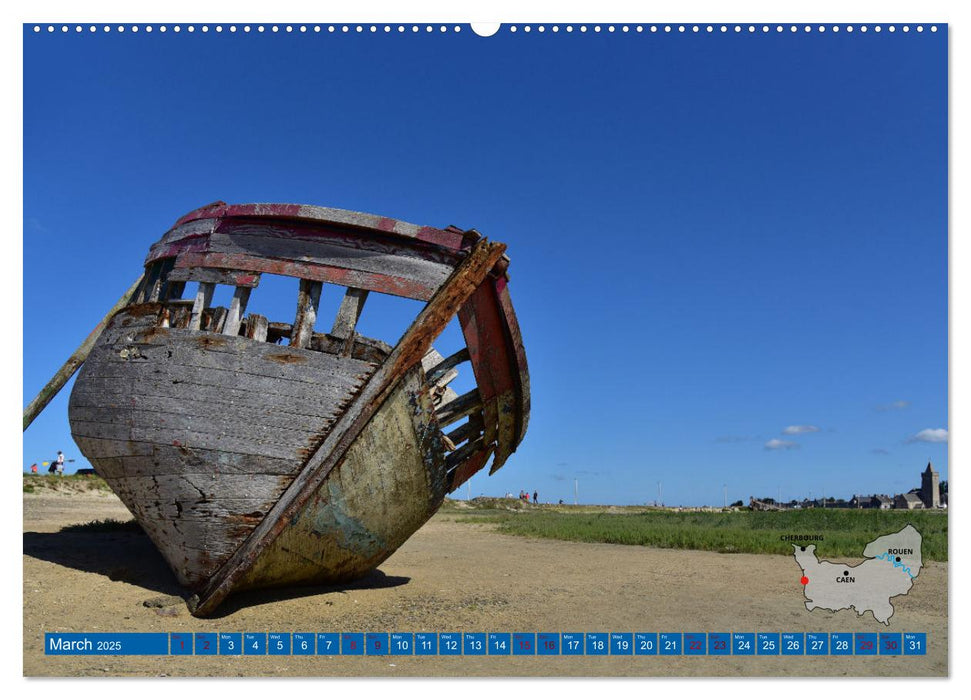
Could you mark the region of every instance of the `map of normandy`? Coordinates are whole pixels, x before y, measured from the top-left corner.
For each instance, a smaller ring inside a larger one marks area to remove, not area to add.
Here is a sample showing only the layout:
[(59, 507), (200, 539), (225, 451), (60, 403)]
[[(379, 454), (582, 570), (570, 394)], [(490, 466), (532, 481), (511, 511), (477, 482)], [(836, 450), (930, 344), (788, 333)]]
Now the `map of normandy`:
[(909, 592), (922, 566), (921, 549), (922, 535), (910, 524), (898, 532), (879, 537), (865, 546), (863, 553), (866, 560), (856, 566), (819, 560), (815, 553), (815, 545), (794, 545), (794, 557), (803, 571), (804, 592), (807, 599), (806, 606), (809, 611), (820, 608), (836, 611), (853, 607), (860, 617), (870, 610), (876, 620), (887, 625), (894, 612), (891, 599)]

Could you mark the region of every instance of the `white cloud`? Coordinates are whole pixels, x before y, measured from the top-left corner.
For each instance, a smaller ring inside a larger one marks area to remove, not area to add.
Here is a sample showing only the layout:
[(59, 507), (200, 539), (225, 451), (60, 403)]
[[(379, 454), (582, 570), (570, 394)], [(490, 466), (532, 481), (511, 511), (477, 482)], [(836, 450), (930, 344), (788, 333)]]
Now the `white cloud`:
[(908, 442), (917, 442), (940, 443), (947, 442), (949, 437), (948, 430), (942, 428), (932, 429), (928, 428), (920, 431), (908, 440)]
[(794, 449), (799, 447), (798, 443), (790, 441), (782, 440), (774, 438), (766, 442), (764, 446), (766, 450), (787, 450)]
[(820, 428), (814, 425), (792, 425), (785, 428), (782, 433), (786, 435), (794, 435), (819, 432)]
[(876, 407), (876, 411), (882, 411), (901, 410), (906, 408), (910, 406), (910, 402), (905, 400), (898, 400), (889, 404), (881, 405)]

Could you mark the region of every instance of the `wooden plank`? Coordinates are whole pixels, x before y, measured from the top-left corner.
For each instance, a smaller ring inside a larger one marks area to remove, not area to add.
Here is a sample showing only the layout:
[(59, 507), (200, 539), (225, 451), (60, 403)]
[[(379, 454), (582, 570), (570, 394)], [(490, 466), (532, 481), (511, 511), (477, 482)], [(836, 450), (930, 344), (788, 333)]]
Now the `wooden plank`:
[(426, 378), (429, 383), (436, 384), (446, 384), (459, 373), (454, 369), (457, 365), (470, 359), (468, 348), (463, 348), (458, 351), (447, 358), (441, 360), (426, 371)]
[(215, 287), (214, 283), (204, 282), (200, 282), (192, 309), (189, 324), (189, 330), (200, 330), (202, 319), (202, 313), (211, 303)]
[(130, 302), (137, 293), (144, 280), (143, 274), (138, 279), (122, 296), (95, 327), (81, 344), (28, 405), (23, 410), (23, 430), (25, 431), (37, 416), (50, 402), (85, 361), (108, 325), (115, 315)]
[(151, 287), (146, 289), (148, 293), (146, 301), (151, 302), (157, 302), (161, 298), (166, 298), (162, 295), (167, 293), (164, 283), (169, 272), (174, 266), (175, 262), (175, 258), (167, 258), (156, 263), (157, 269), (154, 273), (154, 278)]
[(354, 332), (369, 293), (366, 289), (348, 288), (343, 298), (333, 325), (330, 335), (343, 339), (351, 336)]
[(459, 464), (452, 470), (448, 474), (446, 478), (447, 487), (449, 492), (453, 492), (463, 484), (476, 473), (482, 469), (492, 454), (494, 449), (494, 445), (488, 445), (482, 450), (471, 455), (463, 462)]
[(322, 286), (320, 282), (301, 279), (299, 287), (296, 316), (293, 325), (293, 330), (290, 341), (290, 346), (297, 348), (307, 348), (314, 331)]
[(293, 477), (299, 470), (301, 463), (293, 460), (194, 447), (163, 445), (155, 443), (76, 436), (76, 441), (83, 454), (90, 455), (97, 472), (112, 476), (144, 476), (191, 473), (205, 469), (209, 474), (268, 474)]
[(264, 316), (257, 314), (249, 314), (247, 318), (246, 329), (246, 337), (261, 342), (267, 341), (268, 327), (268, 319)]
[(222, 331), (224, 334), (234, 336), (238, 335), (241, 327), (241, 320), (245, 312), (252, 289), (248, 287), (238, 286), (235, 290)]
[(348, 288), (343, 298), (333, 325), (330, 335), (344, 340), (338, 354), (346, 356), (350, 355), (355, 341), (355, 330), (366, 300), (369, 294), (368, 290), (353, 288)]
[(260, 279), (260, 273), (239, 270), (207, 268), (201, 267), (185, 267), (177, 266), (168, 273), (168, 281), (178, 282), (197, 281), (251, 289), (258, 286)]
[(481, 239), (470, 249), (466, 258), (419, 314), (400, 340), (385, 363), (379, 368), (341, 416), (326, 438), (266, 517), (254, 530), (252, 534), (217, 572), (205, 588), (188, 601), (192, 614), (204, 617), (211, 613), (233, 589), (235, 585), (253, 566), (263, 551), (280, 535), (341, 459), (408, 370), (421, 360), (435, 338), (439, 335), (461, 306), (485, 278), (505, 249), (505, 245)]
[(478, 389), (474, 389), (439, 408), (436, 413), (436, 418), (440, 425), (444, 426), (452, 424), (477, 411), (482, 407), (482, 402)]
[(339, 286), (352, 287), (414, 299), (430, 300), (442, 282), (423, 281), (309, 261), (266, 258), (240, 253), (233, 254), (201, 251), (180, 253), (178, 264), (219, 268), (244, 268), (267, 274), (276, 274), (334, 284)]
[(260, 218), (269, 218), (273, 220), (286, 219), (293, 222), (304, 220), (318, 228), (327, 227), (353, 231), (360, 229), (428, 242), (455, 250), (459, 250), (467, 233), (450, 225), (444, 230), (426, 226), (421, 226), (383, 216), (335, 208), (296, 204), (227, 204), (221, 201), (200, 208), (180, 218), (176, 225), (166, 236), (170, 236), (173, 241), (189, 235), (183, 230), (193, 224), (212, 225), (214, 218), (229, 219), (243, 217), (251, 223)]
[[(351, 357), (376, 364), (382, 363), (390, 355), (391, 347), (382, 341), (368, 338), (355, 333), (350, 355)], [(309, 346), (313, 350), (337, 355), (343, 352), (346, 340), (322, 333), (314, 333)]]
[(203, 317), (201, 325), (201, 330), (213, 333), (220, 333), (228, 315), (228, 310), (226, 307), (219, 306), (212, 307), (203, 311)]
[(515, 363), (516, 395), (517, 399), (516, 426), (515, 444), (518, 445), (524, 437), (528, 426), (531, 408), (531, 394), (530, 379), (524, 345), (521, 332), (508, 289), (508, 281), (505, 276), (501, 276), (494, 282), (499, 304), (508, 334)]
[(463, 442), (482, 434), (482, 429), (483, 423), (481, 414), (471, 414), (468, 421), (446, 435), (453, 445), (459, 445)]

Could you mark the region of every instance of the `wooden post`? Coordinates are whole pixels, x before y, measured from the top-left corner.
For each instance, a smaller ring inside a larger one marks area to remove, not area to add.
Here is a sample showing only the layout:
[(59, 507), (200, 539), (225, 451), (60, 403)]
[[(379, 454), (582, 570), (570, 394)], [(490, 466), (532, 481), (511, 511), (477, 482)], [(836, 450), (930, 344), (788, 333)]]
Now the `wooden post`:
[(216, 284), (208, 282), (200, 282), (199, 284), (191, 314), (189, 325), (189, 330), (200, 330), (202, 319), (202, 312), (210, 306)]
[(322, 282), (300, 279), (297, 310), (290, 341), (290, 345), (297, 348), (306, 348), (313, 334), (322, 287)]
[(139, 288), (144, 278), (144, 273), (125, 293), (96, 326), (78, 348), (24, 410), (23, 417), (23, 430), (25, 431), (36, 417), (49, 403), (86, 359), (97, 340), (113, 316), (128, 304)]
[(365, 290), (351, 287), (347, 289), (346, 293), (342, 301), (330, 335), (334, 336), (343, 340), (340, 355), (349, 356), (352, 350), (356, 326), (369, 292)]
[(235, 336), (239, 334), (241, 319), (245, 314), (246, 308), (251, 291), (250, 287), (241, 287), (237, 286), (230, 304), (228, 315), (223, 330), (224, 334)]

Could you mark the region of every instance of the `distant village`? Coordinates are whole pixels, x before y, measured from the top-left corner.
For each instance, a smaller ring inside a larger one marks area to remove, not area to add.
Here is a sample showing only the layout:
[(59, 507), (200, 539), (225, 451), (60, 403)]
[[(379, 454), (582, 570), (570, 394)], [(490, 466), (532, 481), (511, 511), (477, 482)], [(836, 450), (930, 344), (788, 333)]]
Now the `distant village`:
[(805, 499), (801, 501), (793, 500), (786, 503), (780, 503), (771, 498), (750, 499), (750, 507), (754, 510), (770, 510), (826, 508), (877, 509), (883, 510), (896, 509), (906, 510), (927, 509), (947, 509), (948, 495), (947, 481), (940, 482), (938, 473), (929, 461), (926, 468), (921, 474), (921, 486), (904, 493), (891, 496), (886, 494), (854, 495), (851, 499), (835, 498)]

